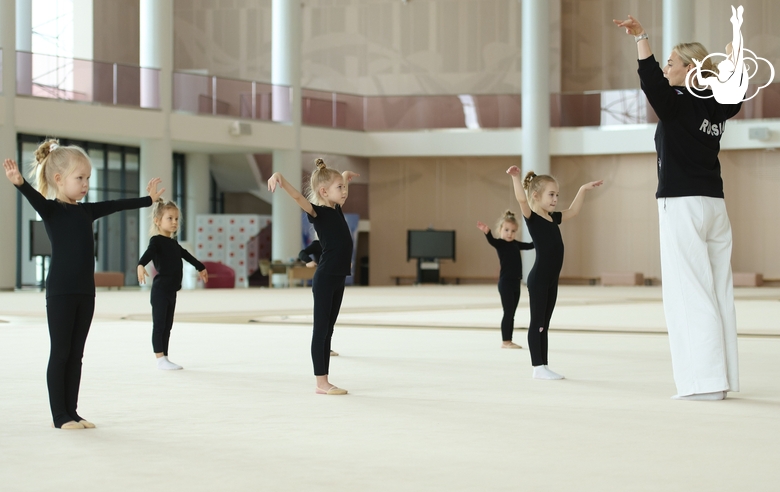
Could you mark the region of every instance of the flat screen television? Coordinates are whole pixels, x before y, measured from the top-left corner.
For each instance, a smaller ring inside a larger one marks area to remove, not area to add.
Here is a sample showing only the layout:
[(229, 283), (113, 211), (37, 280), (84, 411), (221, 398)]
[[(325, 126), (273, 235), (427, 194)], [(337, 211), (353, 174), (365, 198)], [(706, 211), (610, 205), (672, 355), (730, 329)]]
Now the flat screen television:
[(51, 244), (45, 229), (44, 222), (42, 221), (30, 220), (30, 259), (36, 256), (51, 256)]
[(427, 258), (436, 259), (450, 259), (455, 260), (455, 230), (446, 231), (442, 230), (408, 230), (407, 253), (407, 261), (411, 259)]

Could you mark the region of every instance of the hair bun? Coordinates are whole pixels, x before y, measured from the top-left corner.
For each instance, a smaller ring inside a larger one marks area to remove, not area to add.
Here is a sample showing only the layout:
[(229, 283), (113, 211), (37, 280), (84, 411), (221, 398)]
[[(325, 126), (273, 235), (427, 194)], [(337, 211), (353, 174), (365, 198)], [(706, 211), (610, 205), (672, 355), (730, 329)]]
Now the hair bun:
[(324, 160), (321, 158), (317, 158), (315, 162), (315, 166), (317, 167), (317, 170), (321, 170), (326, 168), (326, 166)]
[(511, 210), (507, 210), (504, 214), (504, 217), (507, 218), (514, 218), (515, 216), (515, 215)]
[(47, 158), (50, 153), (59, 147), (59, 141), (55, 139), (49, 139), (40, 144), (34, 153), (35, 161), (40, 164)]
[(533, 181), (537, 176), (533, 171), (529, 171), (523, 180), (522, 184), (523, 188), (527, 190), (530, 188), (531, 184)]

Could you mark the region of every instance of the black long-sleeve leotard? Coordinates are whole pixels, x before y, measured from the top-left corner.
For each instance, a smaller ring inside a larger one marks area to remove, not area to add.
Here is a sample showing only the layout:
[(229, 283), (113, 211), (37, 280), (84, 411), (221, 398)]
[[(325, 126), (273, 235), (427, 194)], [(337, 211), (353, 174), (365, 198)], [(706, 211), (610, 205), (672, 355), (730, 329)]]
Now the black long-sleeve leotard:
[(148, 248), (141, 257), (138, 264), (145, 267), (152, 260), (158, 273), (153, 279), (153, 287), (163, 289), (169, 292), (175, 292), (181, 289), (182, 273), (182, 258), (190, 263), (199, 271), (205, 270), (205, 266), (178, 243), (176, 239), (160, 235), (154, 235), (150, 239)]
[(493, 237), (490, 231), (484, 234), (488, 242), (496, 249), (500, 263), (500, 269), (499, 284), (517, 284), (522, 277), (522, 260), (520, 254), (520, 250), (529, 250), (534, 248), (533, 243), (529, 243), (518, 241), (507, 241)]
[(43, 220), (52, 248), (52, 252), (46, 284), (46, 296), (77, 294), (95, 295), (94, 273), (94, 237), (92, 224), (94, 220), (119, 211), (149, 207), (152, 203), (151, 196), (90, 203), (69, 204), (55, 200), (46, 199), (26, 181), (17, 187), (30, 203)]

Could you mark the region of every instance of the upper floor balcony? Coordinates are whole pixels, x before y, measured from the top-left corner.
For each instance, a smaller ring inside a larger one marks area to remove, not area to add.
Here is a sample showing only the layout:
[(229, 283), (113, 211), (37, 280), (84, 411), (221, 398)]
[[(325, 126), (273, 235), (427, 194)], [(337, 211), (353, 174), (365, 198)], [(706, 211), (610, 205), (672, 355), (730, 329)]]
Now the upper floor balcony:
[[(301, 121), (304, 125), (364, 132), (411, 131), (441, 129), (508, 129), (521, 127), (522, 102), (520, 94), (489, 94), (366, 96), (308, 89), (302, 89)], [(148, 109), (160, 109), (160, 73), (157, 69), (23, 52), (17, 52), (17, 95)], [(291, 121), (292, 88), (253, 81), (232, 79), (196, 73), (175, 72), (173, 76), (172, 109), (177, 112), (223, 116), (232, 118), (285, 123)], [(552, 128), (593, 127), (653, 123), (658, 120), (640, 89), (630, 89), (579, 93), (550, 94), (550, 120)], [(780, 118), (780, 83), (774, 83), (744, 103), (737, 119)], [(755, 86), (747, 94), (755, 94)]]

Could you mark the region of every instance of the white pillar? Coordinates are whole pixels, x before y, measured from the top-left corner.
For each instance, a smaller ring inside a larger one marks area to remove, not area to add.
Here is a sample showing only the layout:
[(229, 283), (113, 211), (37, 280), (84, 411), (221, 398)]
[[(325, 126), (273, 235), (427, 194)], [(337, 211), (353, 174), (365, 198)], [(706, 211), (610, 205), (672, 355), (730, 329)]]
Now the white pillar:
[[(92, 60), (94, 55), (94, 17), (93, 0), (73, 0), (73, 25), (74, 39), (73, 54), (74, 58)], [(29, 4), (33, 3), (28, 0)]]
[(663, 67), (674, 46), (682, 42), (690, 42), (695, 40), (694, 35), (694, 0), (663, 0), (662, 12), (663, 22), (663, 53), (655, 56)]
[(170, 113), (172, 96), (173, 52), (173, 0), (140, 0), (140, 15), (139, 62), (141, 67), (159, 69), (159, 87), (156, 82), (158, 76), (157, 72), (146, 70), (141, 70), (141, 107), (158, 107), (165, 112)]
[[(0, 151), (3, 158), (17, 158), (15, 119), (16, 71), (16, 31), (15, 0), (0, 0), (0, 42), (3, 48), (2, 67), (2, 96), (4, 104), (4, 108), (0, 130)], [(11, 289), (16, 285), (17, 255), (17, 207), (18, 193), (6, 180), (3, 190), (0, 194), (0, 210), (4, 210), (0, 215), (0, 230), (5, 231), (0, 237), (0, 248), (6, 261), (0, 262), (0, 290)]]
[(537, 174), (550, 174), (549, 136), (550, 126), (550, 93), (549, 88), (550, 52), (549, 29), (549, 8), (547, 0), (522, 0), (522, 152), (523, 173), (533, 170)]
[[(300, 70), (301, 56), (301, 5), (299, 1), (281, 0), (273, 0), (272, 9), (272, 84), (277, 85), (286, 85), (292, 88), (292, 100), (289, 117), (278, 111), (276, 97), (273, 104), (274, 121), (290, 121), (294, 131), (294, 144), (291, 150), (278, 150), (273, 152), (273, 172), (281, 172), (290, 183), (300, 190), (301, 178), (301, 159), (300, 140), (301, 106)], [(272, 206), (272, 259), (287, 259), (296, 257), (301, 245), (301, 208), (285, 193), (279, 189), (274, 195)]]
[[(29, 0), (16, 0), (15, 4), (16, 10), (15, 14), (16, 24), (16, 50), (29, 53), (32, 51), (32, 2)], [(18, 60), (19, 64), (18, 70), (14, 69), (17, 75), (17, 94), (31, 95), (32, 91), (32, 70), (31, 57), (27, 56)], [(16, 60), (16, 57), (8, 57)], [(9, 55), (12, 52), (8, 49)]]
[[(521, 31), (522, 55), (522, 91), (521, 95), (522, 117), (522, 176), (532, 169), (537, 175), (550, 174), (549, 134), (550, 130), (550, 45), (549, 6), (547, 0), (522, 0), (522, 27)], [(535, 255), (533, 251), (523, 251), (523, 262), (527, 265), (533, 265)], [(523, 223), (523, 240), (531, 242), (530, 234)]]
[[(73, 0), (73, 32), (74, 36), (73, 53), (73, 58), (84, 60), (93, 60), (94, 52), (93, 39), (94, 41), (93, 8), (93, 0)], [(89, 101), (93, 100), (94, 94), (94, 83), (93, 66), (90, 64), (80, 70), (74, 71), (74, 85), (79, 92), (83, 92)]]
[(187, 153), (186, 158), (186, 215), (185, 219), (187, 226), (187, 241), (194, 245), (197, 231), (196, 226), (196, 221), (197, 215), (209, 214), (210, 184), (209, 155), (202, 153)]
[(289, 86), (292, 90), (292, 98), (286, 87), (273, 88), (272, 117), (273, 121), (282, 121), (300, 124), (300, 96), (301, 30), (301, 23), (302, 11), (300, 2), (288, 0), (272, 0), (272, 85), (277, 86)]
[[(170, 137), (170, 118), (172, 98), (173, 48), (173, 0), (140, 0), (140, 48), (139, 59), (141, 67), (159, 68), (159, 93), (155, 81), (157, 76), (156, 72), (141, 71), (141, 96), (142, 106), (147, 106), (159, 97), (159, 106), (164, 118), (163, 134), (157, 139), (145, 139), (141, 140), (140, 171), (141, 189), (145, 190), (146, 185), (151, 178), (158, 177), (162, 179), (162, 187), (166, 189), (164, 197), (168, 199), (172, 198), (173, 184), (173, 170), (172, 147)], [(140, 229), (139, 234), (141, 251), (145, 250), (149, 238), (150, 214), (142, 211), (140, 218)]]

